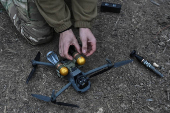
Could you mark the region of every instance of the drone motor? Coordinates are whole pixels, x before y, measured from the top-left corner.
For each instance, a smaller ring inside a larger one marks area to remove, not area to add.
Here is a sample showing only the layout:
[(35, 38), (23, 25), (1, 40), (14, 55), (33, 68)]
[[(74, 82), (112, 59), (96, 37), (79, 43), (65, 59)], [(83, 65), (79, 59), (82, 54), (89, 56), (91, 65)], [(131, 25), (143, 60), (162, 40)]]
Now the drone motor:
[(75, 82), (76, 80), (76, 86), (77, 84), (78, 88), (82, 89), (85, 88), (88, 84), (89, 79), (86, 78), (88, 77), (81, 75), (79, 75), (77, 76)]

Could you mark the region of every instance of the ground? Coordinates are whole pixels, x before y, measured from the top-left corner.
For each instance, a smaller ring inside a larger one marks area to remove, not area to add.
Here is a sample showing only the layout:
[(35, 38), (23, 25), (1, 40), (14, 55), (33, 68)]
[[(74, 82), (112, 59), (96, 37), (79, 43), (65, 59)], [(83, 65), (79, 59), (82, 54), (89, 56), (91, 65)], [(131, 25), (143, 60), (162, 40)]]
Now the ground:
[[(44, 102), (32, 97), (31, 94), (40, 94), (50, 96), (53, 89), (59, 91), (63, 86), (67, 84), (67, 81), (58, 78), (54, 69), (43, 66), (38, 66), (37, 70), (34, 76), (28, 84), (26, 84), (26, 79), (32, 69), (31, 60), (33, 60), (39, 50), (41, 53), (41, 61), (48, 62), (46, 58), (46, 53), (49, 51), (53, 51), (58, 52), (58, 34), (56, 34), (56, 38), (49, 43), (37, 46), (30, 45), (18, 32), (0, 3), (0, 71), (1, 78), (0, 81), (0, 111), (4, 113), (170, 113), (170, 103), (169, 94), (167, 90), (170, 86), (170, 41), (170, 0), (152, 0), (160, 4), (156, 5), (149, 0), (99, 0), (98, 5), (98, 16), (94, 19), (92, 31), (97, 39), (97, 49), (95, 53), (86, 59), (86, 63), (81, 70), (85, 72), (105, 64), (106, 63), (105, 58), (109, 58), (113, 63), (118, 61), (130, 59), (129, 55), (131, 51), (135, 49), (137, 53), (147, 59), (151, 64), (155, 62), (163, 68), (155, 68), (165, 75), (161, 78), (149, 70), (135, 59), (133, 63), (118, 68), (114, 68), (102, 74), (91, 79), (91, 88), (86, 92), (81, 94), (77, 92), (71, 86), (57, 98), (58, 101), (71, 103), (79, 105), (81, 108), (74, 108), (59, 106), (49, 103)], [(121, 4), (122, 8), (120, 14), (105, 12), (101, 12), (100, 9), (101, 2), (108, 2)], [(78, 31), (74, 29), (75, 34), (78, 38)]]

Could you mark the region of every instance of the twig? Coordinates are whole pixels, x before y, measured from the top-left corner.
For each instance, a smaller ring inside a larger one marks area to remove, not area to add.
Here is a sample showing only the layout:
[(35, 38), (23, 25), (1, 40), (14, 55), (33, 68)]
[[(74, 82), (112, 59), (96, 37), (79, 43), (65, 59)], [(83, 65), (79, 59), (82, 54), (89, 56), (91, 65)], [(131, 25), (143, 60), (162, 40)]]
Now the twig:
[(5, 29), (0, 26), (1, 29), (4, 30), (5, 30)]
[(166, 51), (167, 45), (166, 45), (163, 51), (163, 53)]
[(169, 92), (167, 92), (168, 100), (169, 102)]
[(119, 16), (114, 26), (115, 29), (114, 30), (116, 29), (116, 26), (120, 18), (120, 16)]
[(152, 0), (149, 1), (158, 6), (160, 5), (160, 4)]
[(6, 107), (5, 105), (4, 112), (4, 113), (8, 113), (6, 111)]
[[(160, 34), (160, 32), (169, 27), (170, 25), (167, 25), (167, 26), (160, 30), (156, 35), (156, 36)], [(156, 38), (156, 37), (155, 36), (155, 38)]]
[(108, 108), (111, 110), (112, 113), (113, 111), (109, 104), (107, 103)]

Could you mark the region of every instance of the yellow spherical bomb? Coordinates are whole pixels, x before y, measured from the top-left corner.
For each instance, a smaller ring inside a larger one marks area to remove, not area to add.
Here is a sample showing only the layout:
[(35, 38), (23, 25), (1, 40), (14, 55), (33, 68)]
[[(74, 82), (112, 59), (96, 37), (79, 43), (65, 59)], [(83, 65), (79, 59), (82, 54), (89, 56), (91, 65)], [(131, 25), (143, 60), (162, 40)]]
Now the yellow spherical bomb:
[(65, 67), (63, 67), (60, 69), (60, 73), (63, 77), (64, 76), (68, 75), (69, 70)]
[(77, 64), (80, 65), (84, 65), (86, 61), (84, 57), (80, 56), (77, 60)]
[(78, 65), (84, 65), (86, 61), (84, 57), (77, 52), (74, 52), (72, 55), (73, 57), (76, 61)]

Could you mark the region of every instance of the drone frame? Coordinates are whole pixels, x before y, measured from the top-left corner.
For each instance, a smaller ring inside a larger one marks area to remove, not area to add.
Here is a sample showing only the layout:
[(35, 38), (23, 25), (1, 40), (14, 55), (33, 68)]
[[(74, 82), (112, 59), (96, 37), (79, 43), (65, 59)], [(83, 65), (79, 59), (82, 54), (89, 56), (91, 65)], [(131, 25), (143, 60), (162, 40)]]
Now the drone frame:
[[(49, 102), (50, 101), (57, 104), (61, 105), (76, 107), (79, 107), (76, 105), (70, 104), (59, 102), (58, 103), (56, 102), (56, 98), (65, 90), (71, 85), (73, 86), (76, 91), (81, 93), (85, 92), (89, 89), (91, 84), (89, 80), (89, 79), (106, 71), (109, 70), (114, 67), (119, 67), (126, 64), (130, 63), (134, 60), (127, 60), (119, 62), (112, 64), (112, 62), (108, 59), (107, 60), (106, 58), (107, 64), (101, 66), (91, 70), (85, 73), (80, 70), (80, 69), (75, 66), (75, 67), (71, 69), (69, 67), (69, 74), (65, 76), (68, 79), (69, 83), (68, 83), (60, 90), (55, 94), (54, 95), (55, 91), (53, 90), (51, 97), (52, 98), (41, 95), (33, 94), (31, 95), (41, 100)], [(36, 70), (37, 65), (42, 65), (51, 67), (55, 67), (55, 65), (51, 63), (44, 62), (40, 62), (40, 52), (38, 52), (38, 53), (34, 60), (32, 60), (32, 66), (35, 68), (33, 68), (34, 71), (32, 71), (31, 72), (27, 80), (27, 84), (28, 82), (31, 78), (33, 74), (33, 72)], [(82, 88), (82, 89), (78, 87), (75, 81), (75, 77), (79, 75), (85, 77), (86, 81), (87, 79), (88, 85), (85, 86), (87, 87)], [(70, 63), (72, 63), (70, 62), (75, 63), (75, 62), (67, 60), (62, 60), (64, 61), (60, 61), (64, 64), (68, 62)], [(92, 76), (88, 77), (86, 76), (90, 75)], [(67, 66), (66, 64), (65, 66)]]

